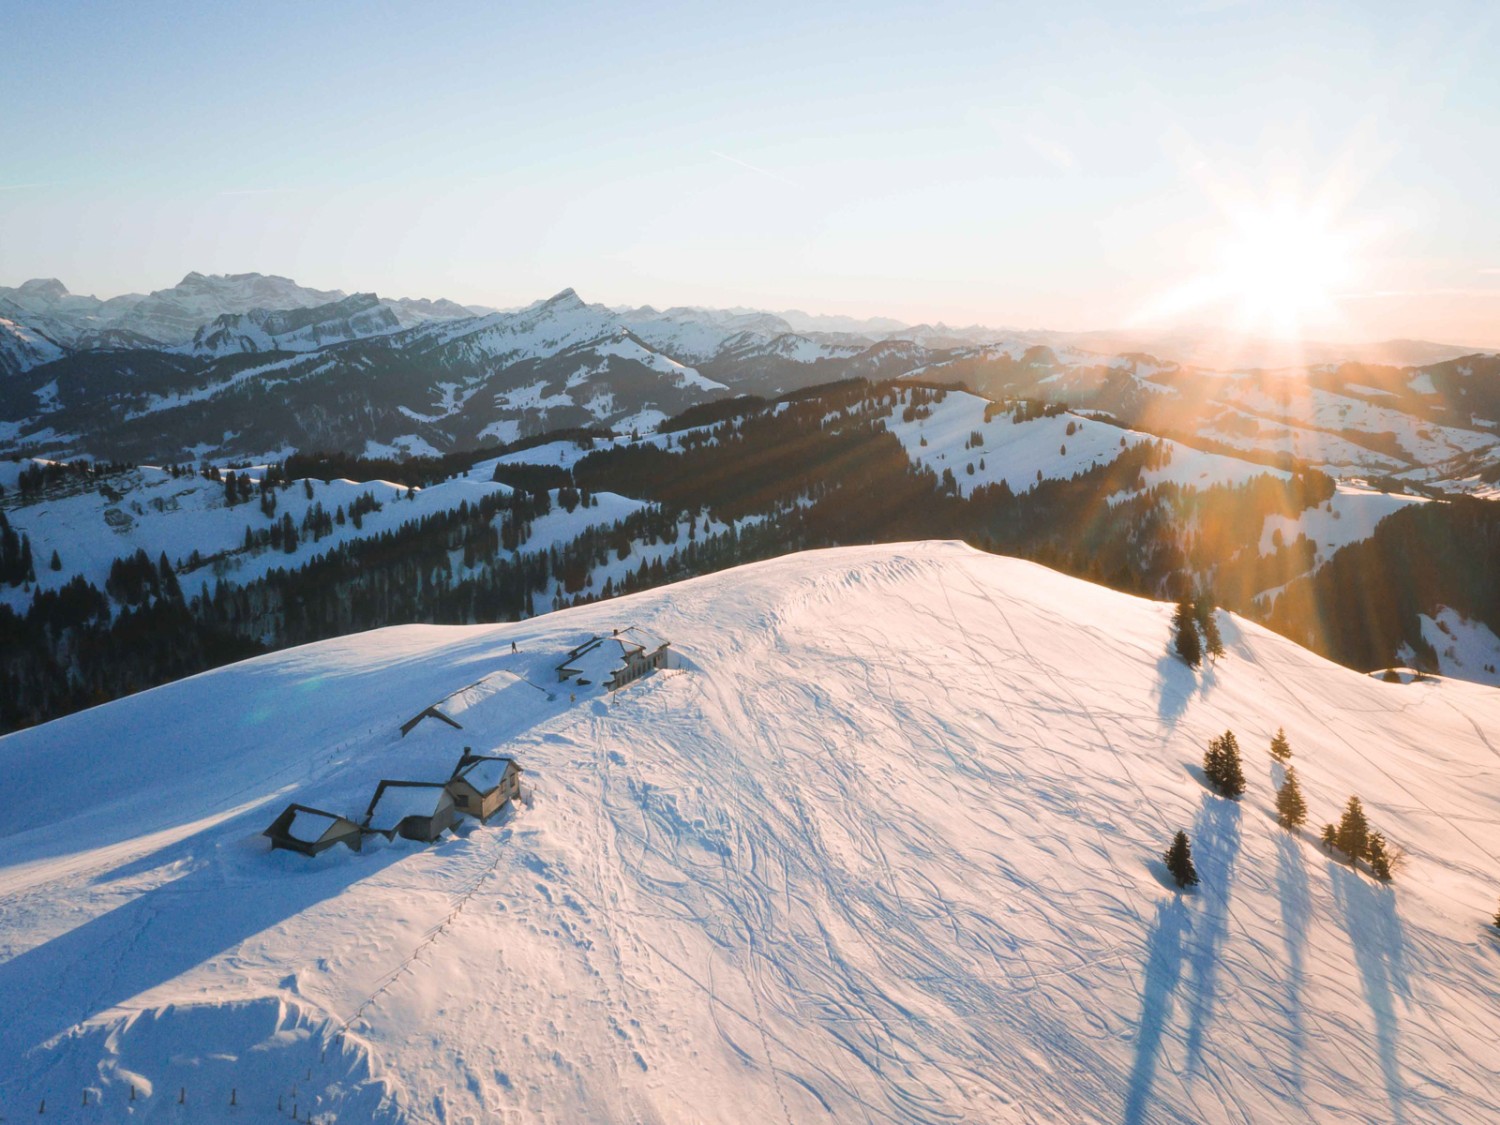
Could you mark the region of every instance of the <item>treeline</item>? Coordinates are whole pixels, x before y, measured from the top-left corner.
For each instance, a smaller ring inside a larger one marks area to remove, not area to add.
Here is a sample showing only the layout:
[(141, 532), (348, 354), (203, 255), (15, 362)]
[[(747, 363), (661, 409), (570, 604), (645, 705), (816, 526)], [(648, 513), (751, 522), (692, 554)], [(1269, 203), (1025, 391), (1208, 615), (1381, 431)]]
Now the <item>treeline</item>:
[[(913, 464), (886, 424), (893, 414), (927, 415), (947, 392), (941, 388), (856, 380), (758, 405), (742, 400), (698, 413), (699, 429), (674, 435), (674, 452), (643, 445), (600, 448), (568, 470), (505, 470), (514, 489), (332, 547), (311, 560), (240, 585), (204, 577), (218, 560), (193, 557), (176, 575), (166, 559), (121, 559), (102, 592), (76, 580), (61, 591), (37, 594), (28, 613), (0, 612), (0, 722), (10, 729), (255, 652), (403, 622), (460, 623), (511, 620), (807, 548), (923, 538), (961, 538), (985, 549), (1018, 555), (1127, 592), (1157, 597), (1194, 597), (1243, 612), (1253, 612), (1252, 595), (1305, 570), (1314, 547), (1304, 539), (1258, 553), (1267, 515), (1294, 516), (1331, 496), (1334, 482), (1313, 471), (1200, 490), (1146, 480), (1172, 457), (1166, 442), (1122, 443), (1117, 457), (1065, 479), (1040, 479), (1022, 493), (1002, 484), (981, 486), (964, 499), (952, 467), (939, 474)], [(1374, 668), (1389, 661), (1394, 646), (1415, 636), (1418, 607), (1443, 602), (1500, 628), (1500, 589), (1490, 579), (1500, 561), (1500, 509), (1472, 501), (1411, 506), (1381, 525), (1374, 539), (1340, 553), (1313, 581), (1293, 582), (1271, 613), (1273, 626), (1347, 663)], [(209, 472), (224, 484), (226, 505), (259, 496), (268, 524), (248, 530), (241, 553), (290, 552), (379, 507), (371, 493), (332, 513), (314, 503), (301, 521), (275, 517), (277, 496), (299, 474), (357, 477), (390, 469), (377, 461), (318, 454), (286, 461), (259, 483), (238, 472)], [(532, 523), (557, 507), (586, 508), (605, 489), (650, 502), (649, 507), (560, 543), (532, 546)], [(30, 581), (29, 544), (0, 522), (0, 577)], [(1048, 407), (1021, 404), (993, 412), (1040, 417)], [(420, 468), (446, 474), (462, 457)], [(1302, 623), (1331, 621), (1337, 625), (1309, 635)]]
[(1339, 549), (1315, 574), (1294, 579), (1276, 599), (1266, 619), (1267, 626), (1350, 667), (1371, 671), (1392, 664), (1403, 645), (1412, 647), (1420, 665), (1434, 671), (1437, 655), (1421, 635), (1419, 615), (1445, 605), (1500, 634), (1500, 506), (1491, 501), (1456, 496), (1452, 501), (1408, 505), (1384, 519), (1370, 537)]
[(56, 590), (38, 590), (24, 615), (0, 604), (0, 730), (29, 725), (264, 651), (253, 639), (218, 630), (199, 619), (185, 603), (176, 578), (165, 558), (153, 563), (143, 551), (113, 563), (105, 593), (78, 576)]

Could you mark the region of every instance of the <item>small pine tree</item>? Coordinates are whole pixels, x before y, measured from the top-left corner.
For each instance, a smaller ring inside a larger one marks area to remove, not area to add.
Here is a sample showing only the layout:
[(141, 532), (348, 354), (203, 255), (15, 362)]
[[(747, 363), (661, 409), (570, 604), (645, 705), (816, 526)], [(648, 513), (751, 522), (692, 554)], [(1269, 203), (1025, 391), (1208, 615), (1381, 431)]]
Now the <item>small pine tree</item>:
[(1245, 792), (1246, 784), (1236, 737), (1231, 730), (1211, 739), (1204, 757), (1204, 773), (1211, 784), (1223, 795), (1230, 798), (1237, 798)]
[(1212, 599), (1201, 592), (1195, 600), (1193, 608), (1195, 618), (1202, 632), (1203, 649), (1211, 658), (1216, 659), (1224, 654), (1224, 648), (1216, 617), (1216, 610)]
[(58, 551), (54, 550), (51, 556), (49, 565), (51, 570), (55, 572), (61, 571), (62, 565)]
[(1270, 748), (1270, 753), (1278, 762), (1286, 763), (1293, 754), (1283, 728), (1278, 728), (1276, 735), (1271, 739)]
[(1358, 796), (1351, 796), (1337, 830), (1336, 846), (1348, 856), (1352, 865), (1368, 855), (1369, 826)]
[(1290, 831), (1300, 827), (1306, 820), (1306, 807), (1294, 767), (1288, 767), (1283, 785), (1278, 789), (1276, 803), (1278, 820), (1282, 827)]
[(1331, 823), (1324, 825), (1321, 834), (1321, 841), (1325, 848), (1331, 850), (1337, 847), (1337, 838), (1338, 830), (1336, 826)]
[(1176, 653), (1191, 667), (1198, 668), (1202, 659), (1202, 650), (1192, 605), (1185, 599), (1178, 603), (1173, 620)]
[(1391, 858), (1384, 835), (1376, 830), (1369, 834), (1366, 850), (1366, 854), (1374, 876), (1385, 883), (1392, 880)]
[(1189, 841), (1185, 831), (1179, 830), (1175, 835), (1171, 845), (1163, 855), (1165, 865), (1179, 887), (1186, 887), (1198, 884), (1199, 879), (1192, 861)]
[(1498, 909), (1494, 918), (1494, 924), (1497, 929), (1500, 929), (1500, 909)]

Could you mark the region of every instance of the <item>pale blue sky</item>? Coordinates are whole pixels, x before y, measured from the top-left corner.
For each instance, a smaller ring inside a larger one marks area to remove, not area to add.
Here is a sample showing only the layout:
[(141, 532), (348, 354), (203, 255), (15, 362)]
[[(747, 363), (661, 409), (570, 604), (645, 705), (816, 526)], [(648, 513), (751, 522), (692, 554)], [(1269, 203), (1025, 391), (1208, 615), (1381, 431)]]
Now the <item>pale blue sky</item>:
[[(311, 285), (512, 306), (573, 285), (587, 300), (756, 306), (1024, 327), (1111, 328), (1158, 313), (1163, 299), (1212, 269), (1235, 215), (1280, 195), (1298, 212), (1322, 197), (1321, 223), (1356, 248), (1319, 333), (1357, 337), (1405, 335), (1500, 344), (1500, 6), (1490, 3), (779, 4), (645, 4), (137, 3), (0, 0), (0, 285), (45, 275), (100, 296), (172, 285), (185, 271), (283, 273)], [(1212, 322), (1225, 311), (1189, 302), (1171, 315)]]

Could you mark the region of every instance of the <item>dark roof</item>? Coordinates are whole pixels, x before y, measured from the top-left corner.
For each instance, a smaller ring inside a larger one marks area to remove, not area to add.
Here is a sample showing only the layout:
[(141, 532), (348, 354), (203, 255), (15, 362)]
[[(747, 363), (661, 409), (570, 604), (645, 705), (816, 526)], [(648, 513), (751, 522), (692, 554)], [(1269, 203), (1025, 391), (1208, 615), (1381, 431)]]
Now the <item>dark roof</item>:
[(456, 729), (463, 729), (460, 723), (438, 710), (437, 704), (423, 710), (403, 724), (400, 729), (403, 737), (407, 734), (421, 721), (425, 718), (436, 718)]

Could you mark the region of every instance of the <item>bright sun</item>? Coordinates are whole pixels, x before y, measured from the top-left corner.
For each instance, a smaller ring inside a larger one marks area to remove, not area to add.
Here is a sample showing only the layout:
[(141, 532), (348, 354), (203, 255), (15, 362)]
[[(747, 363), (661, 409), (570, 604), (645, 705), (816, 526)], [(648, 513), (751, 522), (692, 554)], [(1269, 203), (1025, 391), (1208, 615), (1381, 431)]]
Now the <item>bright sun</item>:
[(1338, 193), (1328, 189), (1308, 200), (1287, 189), (1259, 199), (1248, 192), (1215, 187), (1208, 191), (1220, 214), (1220, 222), (1185, 239), (1181, 250), (1197, 264), (1196, 275), (1144, 308), (1136, 320), (1216, 326), (1234, 335), (1295, 342), (1323, 333), (1338, 333), (1346, 327), (1339, 299), (1359, 279), (1361, 250), (1374, 233), (1342, 222), (1336, 202)]
[(1203, 303), (1226, 304), (1241, 331), (1263, 332), (1285, 339), (1298, 338), (1309, 324), (1325, 324), (1338, 319), (1335, 293), (1352, 280), (1354, 247), (1350, 238), (1343, 236), (1316, 211), (1281, 206), (1242, 212), (1232, 217), (1232, 226), (1219, 251), (1216, 270), (1201, 281)]

